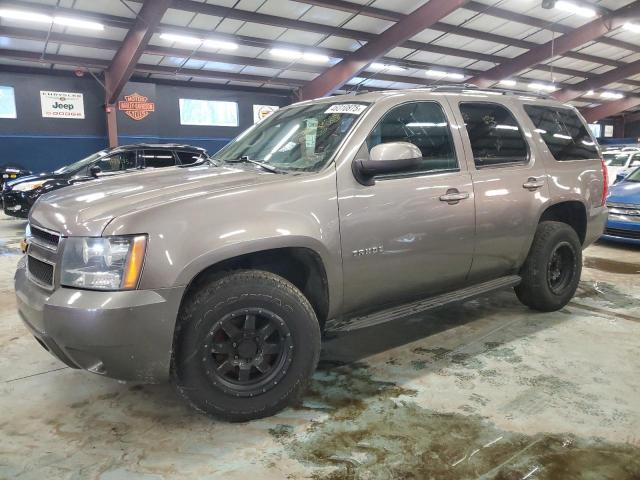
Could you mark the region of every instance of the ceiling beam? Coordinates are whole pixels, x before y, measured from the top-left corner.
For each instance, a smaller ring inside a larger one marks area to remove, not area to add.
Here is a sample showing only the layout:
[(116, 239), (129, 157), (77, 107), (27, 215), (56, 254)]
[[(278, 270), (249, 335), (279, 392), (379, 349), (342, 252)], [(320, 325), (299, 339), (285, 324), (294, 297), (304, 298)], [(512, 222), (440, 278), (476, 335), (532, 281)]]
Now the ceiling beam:
[(600, 89), (612, 83), (623, 82), (626, 78), (640, 74), (640, 60), (629, 63), (624, 66), (607, 72), (603, 74), (591, 77), (579, 83), (572, 85), (554, 93), (552, 96), (560, 101), (566, 102), (582, 96), (588, 91)]
[[(400, 46), (417, 50), (498, 64), (510, 60), (510, 58), (493, 54), (489, 54), (413, 41), (408, 41)], [(522, 40), (511, 39), (502, 36), (447, 24), (436, 22), (429, 28), (449, 33), (530, 49), (540, 45)], [(59, 12), (71, 14), (78, 18), (97, 21), (106, 25), (121, 28), (130, 28), (135, 20), (131, 18), (85, 12), (78, 10), (59, 8)], [(245, 45), (263, 48), (283, 47), (288, 48), (300, 48), (300, 45), (289, 42), (274, 41), (239, 35), (213, 32), (216, 37)], [(327, 35), (328, 27), (330, 34), (350, 38), (350, 35), (356, 35), (355, 39), (361, 41), (370, 41), (376, 35), (366, 32), (359, 32), (338, 27), (329, 27), (305, 21), (304, 29)], [(252, 12), (241, 12), (242, 18), (251, 18), (246, 21), (262, 22), (283, 28), (289, 28), (291, 24), (289, 19)], [(574, 52), (567, 52), (564, 56), (588, 62), (618, 67), (625, 66), (625, 62)], [(205, 30), (172, 25), (161, 24), (158, 29), (164, 32), (191, 35), (210, 36), (212, 32)], [(0, 1), (0, 5), (9, 5), (15, 8), (25, 9), (39, 13), (51, 13), (51, 7), (16, 0), (8, 1)], [(384, 63), (422, 69), (420, 62), (394, 58), (383, 58)], [(587, 78), (587, 72), (554, 66), (552, 71), (565, 75)], [(337, 58), (343, 58), (350, 51), (314, 47), (314, 50)], [(326, 1), (337, 2), (350, 11), (357, 11), (360, 5), (342, 0), (308, 0), (319, 5)], [(209, 14), (226, 14), (230, 9), (214, 5), (204, 5)], [(198, 14), (203, 4), (191, 1), (181, 5)], [(385, 12), (383, 16), (400, 19), (405, 15), (368, 6), (366, 11), (370, 9)], [(542, 64), (531, 67), (546, 72), (551, 71), (551, 66)], [(640, 86), (640, 82), (636, 82), (629, 85)], [(316, 27), (322, 30), (316, 32)], [(234, 17), (232, 12), (229, 17)]]
[(372, 62), (378, 59), (400, 44), (401, 44), (466, 3), (467, 0), (430, 0), (425, 4), (414, 11), (408, 16), (391, 26), (381, 34), (333, 66), (317, 77), (301, 90), (299, 97), (303, 100), (326, 96), (339, 88), (361, 72)]
[[(233, 81), (239, 81), (258, 82), (266, 84), (281, 85), (291, 87), (303, 87), (307, 82), (295, 79), (281, 78), (275, 78), (264, 76), (208, 70), (184, 69), (177, 72), (176, 68), (156, 65), (138, 64), (135, 68), (136, 72), (142, 73), (175, 76), (188, 76), (200, 78), (217, 79)], [(55, 54), (46, 54), (43, 58), (40, 52), (34, 52), (0, 49), (0, 57), (23, 61), (47, 64), (57, 64), (78, 67), (104, 69), (108, 68), (110, 61)]]
[(594, 107), (584, 109), (580, 110), (584, 118), (590, 123), (595, 122), (607, 117), (617, 114), (634, 107), (640, 105), (640, 97), (626, 97), (626, 98), (605, 103)]
[(502, 79), (508, 78), (532, 66), (549, 58), (560, 55), (594, 40), (619, 27), (624, 23), (634, 18), (640, 17), (640, 2), (637, 1), (606, 16), (600, 17), (580, 27), (576, 28), (556, 39), (543, 44), (493, 68), (486, 71), (482, 74), (468, 81), (482, 87), (488, 87)]
[[(552, 23), (533, 17), (471, 1), (461, 8), (498, 18), (560, 33), (569, 33), (573, 28), (557, 23)], [(353, 13), (389, 21), (397, 22), (406, 16), (402, 13), (375, 7), (361, 5), (353, 2), (342, 0), (295, 0), (296, 2)], [(436, 22), (430, 29), (475, 38), (516, 46), (522, 48), (531, 49), (539, 44), (532, 42), (506, 37), (464, 27), (460, 27), (440, 22)], [(571, 52), (570, 57), (596, 63), (601, 63), (616, 66), (617, 61), (576, 52)], [(600, 42), (635, 52), (640, 52), (640, 46), (626, 42), (613, 39), (603, 38)], [(607, 14), (608, 10), (592, 6), (602, 14)]]
[(139, 59), (147, 46), (149, 40), (172, 2), (172, 0), (145, 0), (133, 26), (128, 32), (105, 73), (106, 103), (109, 105), (115, 103), (121, 92), (131, 76)]

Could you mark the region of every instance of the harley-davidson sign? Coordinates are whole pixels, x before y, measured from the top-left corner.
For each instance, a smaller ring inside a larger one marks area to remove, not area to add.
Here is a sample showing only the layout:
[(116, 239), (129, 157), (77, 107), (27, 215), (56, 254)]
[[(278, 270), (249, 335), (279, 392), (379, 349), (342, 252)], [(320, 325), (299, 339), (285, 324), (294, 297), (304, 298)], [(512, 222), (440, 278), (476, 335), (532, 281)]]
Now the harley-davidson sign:
[(131, 118), (138, 121), (143, 119), (151, 113), (155, 111), (155, 102), (148, 102), (149, 98), (138, 93), (133, 93), (133, 94), (124, 96), (124, 100), (118, 101), (118, 108)]

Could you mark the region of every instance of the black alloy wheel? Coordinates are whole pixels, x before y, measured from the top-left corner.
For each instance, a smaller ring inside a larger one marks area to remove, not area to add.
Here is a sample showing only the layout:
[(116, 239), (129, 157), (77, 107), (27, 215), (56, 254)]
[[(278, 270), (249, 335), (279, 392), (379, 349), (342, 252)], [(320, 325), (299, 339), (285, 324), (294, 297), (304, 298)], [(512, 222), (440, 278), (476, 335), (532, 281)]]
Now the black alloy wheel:
[(561, 295), (570, 284), (575, 274), (576, 256), (573, 246), (567, 242), (562, 242), (555, 246), (549, 260), (547, 270), (547, 280), (550, 290), (557, 295)]
[(276, 384), (279, 378), (283, 376), (292, 360), (293, 348), (290, 331), (284, 320), (274, 313), (265, 309), (249, 308), (234, 311), (226, 315), (215, 324), (208, 334), (209, 341), (204, 343), (202, 361), (213, 384), (232, 394), (239, 396), (254, 396), (265, 392)]

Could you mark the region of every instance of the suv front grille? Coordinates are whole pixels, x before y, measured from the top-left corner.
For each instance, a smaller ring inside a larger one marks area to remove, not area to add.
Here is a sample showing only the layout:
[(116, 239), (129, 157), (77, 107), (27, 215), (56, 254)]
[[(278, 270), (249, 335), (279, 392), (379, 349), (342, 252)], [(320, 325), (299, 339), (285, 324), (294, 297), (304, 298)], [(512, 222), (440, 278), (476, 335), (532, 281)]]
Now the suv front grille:
[(27, 266), (30, 277), (35, 281), (49, 288), (53, 287), (54, 275), (54, 265), (48, 263), (30, 255), (27, 255)]
[(640, 205), (631, 204), (609, 203), (607, 205), (610, 215), (616, 215), (623, 216), (636, 217), (640, 220)]
[(60, 238), (60, 236), (54, 232), (48, 231), (38, 227), (31, 225), (30, 228), (31, 232), (32, 240), (35, 243), (51, 250), (57, 250)]

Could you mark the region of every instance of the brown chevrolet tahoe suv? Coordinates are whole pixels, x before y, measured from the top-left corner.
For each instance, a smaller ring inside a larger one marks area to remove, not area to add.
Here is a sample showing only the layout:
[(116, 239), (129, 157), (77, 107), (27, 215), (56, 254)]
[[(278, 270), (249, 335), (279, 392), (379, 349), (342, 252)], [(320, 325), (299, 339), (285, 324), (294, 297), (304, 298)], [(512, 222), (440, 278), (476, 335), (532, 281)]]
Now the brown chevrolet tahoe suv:
[(69, 366), (120, 379), (150, 382), (170, 381), (195, 408), (236, 421), (274, 414), (301, 395), (318, 362), (322, 331), (328, 319), (351, 320), (356, 327), (384, 321), (503, 288), (512, 288), (525, 306), (546, 312), (563, 308), (574, 294), (581, 274), (581, 251), (602, 234), (606, 218), (607, 179), (598, 148), (583, 119), (573, 107), (524, 93), (453, 86), (326, 98), (290, 105), (241, 134), (212, 158), (215, 164), (141, 172), (66, 188), (41, 197), (31, 211), (27, 253), (18, 266), (15, 283), (20, 316), (41, 345)]

